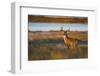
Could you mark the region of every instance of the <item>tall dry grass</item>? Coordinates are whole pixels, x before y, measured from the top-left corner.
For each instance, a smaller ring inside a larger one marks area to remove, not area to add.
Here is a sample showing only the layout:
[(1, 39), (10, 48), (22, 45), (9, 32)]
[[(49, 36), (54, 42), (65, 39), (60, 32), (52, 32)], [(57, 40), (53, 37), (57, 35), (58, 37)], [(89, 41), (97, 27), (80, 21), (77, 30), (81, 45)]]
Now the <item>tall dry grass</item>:
[[(85, 44), (80, 44), (82, 45), (78, 44), (80, 45), (76, 48), (74, 49), (69, 49), (64, 45), (63, 36), (63, 31), (47, 31), (43, 32), (29, 32), (28, 38), (29, 36), (28, 47), (28, 60), (48, 60), (63, 59), (77, 59), (84, 58), (88, 58), (88, 48), (87, 43)], [(68, 35), (73, 38), (75, 38), (83, 41), (87, 41), (88, 38), (87, 33), (88, 32), (82, 32), (74, 31), (70, 31)]]

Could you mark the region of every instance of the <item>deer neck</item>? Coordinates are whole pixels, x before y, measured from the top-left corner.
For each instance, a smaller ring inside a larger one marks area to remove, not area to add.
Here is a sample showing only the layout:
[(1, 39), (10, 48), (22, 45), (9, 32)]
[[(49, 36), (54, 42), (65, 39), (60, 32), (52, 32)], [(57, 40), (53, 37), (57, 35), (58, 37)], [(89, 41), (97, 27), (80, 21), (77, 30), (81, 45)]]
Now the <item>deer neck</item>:
[(65, 40), (69, 37), (67, 35), (64, 35), (64, 40)]

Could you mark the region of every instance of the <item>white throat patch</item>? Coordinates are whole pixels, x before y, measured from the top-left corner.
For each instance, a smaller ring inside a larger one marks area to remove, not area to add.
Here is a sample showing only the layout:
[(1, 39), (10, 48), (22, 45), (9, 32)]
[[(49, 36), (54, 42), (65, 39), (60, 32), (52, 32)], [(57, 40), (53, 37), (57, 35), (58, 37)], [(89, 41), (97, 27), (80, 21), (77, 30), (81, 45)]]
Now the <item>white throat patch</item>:
[(64, 34), (64, 39), (66, 39), (66, 36)]

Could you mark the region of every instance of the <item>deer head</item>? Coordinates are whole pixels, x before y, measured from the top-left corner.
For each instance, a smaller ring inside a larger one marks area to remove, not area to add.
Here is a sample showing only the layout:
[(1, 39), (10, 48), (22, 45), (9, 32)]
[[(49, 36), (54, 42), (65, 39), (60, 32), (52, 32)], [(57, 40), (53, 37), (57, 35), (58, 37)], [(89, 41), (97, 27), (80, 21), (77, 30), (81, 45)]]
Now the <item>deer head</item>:
[(68, 37), (68, 33), (70, 32), (70, 26), (69, 29), (68, 28), (65, 32), (64, 30), (64, 36)]

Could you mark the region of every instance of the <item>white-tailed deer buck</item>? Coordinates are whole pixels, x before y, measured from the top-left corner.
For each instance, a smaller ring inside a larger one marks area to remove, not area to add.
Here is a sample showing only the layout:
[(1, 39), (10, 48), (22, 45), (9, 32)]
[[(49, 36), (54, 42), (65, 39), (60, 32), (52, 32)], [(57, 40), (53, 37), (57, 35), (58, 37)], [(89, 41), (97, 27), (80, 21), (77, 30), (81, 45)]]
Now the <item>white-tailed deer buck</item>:
[(73, 49), (78, 47), (78, 43), (77, 39), (71, 38), (68, 36), (68, 32), (70, 31), (66, 30), (68, 31), (64, 31), (64, 42), (67, 47)]

